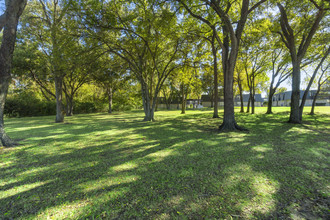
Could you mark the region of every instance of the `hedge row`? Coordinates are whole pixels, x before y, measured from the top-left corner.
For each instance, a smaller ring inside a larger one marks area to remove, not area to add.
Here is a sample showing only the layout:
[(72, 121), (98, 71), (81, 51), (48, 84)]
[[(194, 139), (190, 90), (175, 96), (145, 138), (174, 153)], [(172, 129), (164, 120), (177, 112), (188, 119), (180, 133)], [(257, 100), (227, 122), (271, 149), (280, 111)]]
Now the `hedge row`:
[[(7, 98), (5, 106), (5, 115), (9, 117), (20, 117), (35, 116), (39, 116), (56, 115), (56, 105), (55, 101), (42, 101), (38, 99), (34, 98), (23, 99)], [(74, 105), (74, 114), (85, 113), (93, 113), (98, 111), (98, 110), (95, 104), (91, 102), (80, 102), (76, 101)]]

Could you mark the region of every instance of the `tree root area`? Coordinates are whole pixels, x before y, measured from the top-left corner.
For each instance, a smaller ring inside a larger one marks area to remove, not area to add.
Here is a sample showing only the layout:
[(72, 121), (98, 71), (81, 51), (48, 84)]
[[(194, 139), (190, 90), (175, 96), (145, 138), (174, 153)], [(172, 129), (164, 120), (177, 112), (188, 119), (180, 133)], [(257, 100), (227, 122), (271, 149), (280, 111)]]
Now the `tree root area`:
[(223, 123), (223, 124), (219, 126), (219, 132), (226, 132), (237, 131), (248, 132), (249, 130), (243, 127), (237, 125), (237, 123)]
[(0, 147), (13, 147), (18, 145), (19, 144), (11, 140), (7, 134), (5, 133), (0, 133)]

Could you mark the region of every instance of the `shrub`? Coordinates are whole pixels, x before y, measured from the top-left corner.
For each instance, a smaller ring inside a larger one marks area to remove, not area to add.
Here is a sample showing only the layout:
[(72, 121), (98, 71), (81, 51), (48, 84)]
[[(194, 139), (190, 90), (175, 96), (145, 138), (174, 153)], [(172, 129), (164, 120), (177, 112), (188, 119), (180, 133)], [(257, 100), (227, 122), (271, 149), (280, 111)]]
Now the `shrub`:
[(56, 113), (56, 103), (52, 101), (42, 101), (33, 97), (32, 97), (25, 99), (14, 97), (12, 98), (7, 98), (4, 112), (6, 116), (11, 117), (19, 117), (34, 116), (38, 116), (55, 115)]
[(92, 102), (84, 102), (76, 101), (74, 102), (74, 106), (73, 110), (74, 114), (85, 113), (93, 113), (97, 112), (97, 108), (95, 104)]

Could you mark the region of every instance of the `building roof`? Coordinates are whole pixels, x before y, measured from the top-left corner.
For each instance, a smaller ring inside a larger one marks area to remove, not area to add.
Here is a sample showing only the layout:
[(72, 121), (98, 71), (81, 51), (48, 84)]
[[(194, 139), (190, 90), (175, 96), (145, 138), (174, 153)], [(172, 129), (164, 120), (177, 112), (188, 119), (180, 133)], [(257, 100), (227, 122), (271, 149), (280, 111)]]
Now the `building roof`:
[[(276, 101), (291, 100), (292, 92), (293, 91), (288, 91), (280, 93), (274, 95), (273, 100)], [(309, 92), (306, 99), (313, 99), (314, 96), (317, 90), (309, 90)], [(300, 98), (301, 100), (304, 94), (305, 90), (301, 90), (300, 93)]]

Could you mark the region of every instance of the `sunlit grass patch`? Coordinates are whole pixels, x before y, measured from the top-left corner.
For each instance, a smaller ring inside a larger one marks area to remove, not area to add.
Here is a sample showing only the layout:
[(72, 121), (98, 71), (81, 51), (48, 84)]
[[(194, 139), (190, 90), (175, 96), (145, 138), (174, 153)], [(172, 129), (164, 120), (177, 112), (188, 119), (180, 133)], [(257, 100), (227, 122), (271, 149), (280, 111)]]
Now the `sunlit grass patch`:
[(252, 219), (257, 218), (264, 219), (289, 218), (293, 216), (306, 216), (306, 210), (302, 212), (302, 207), (307, 207), (308, 216), (323, 218), (328, 217), (330, 189), (329, 164), (330, 108), (316, 107), (317, 116), (304, 115), (304, 125), (294, 125), (287, 123), (289, 108), (285, 107), (274, 108), (275, 115), (265, 115), (266, 107), (256, 108), (257, 114), (237, 113), (236, 118), (239, 125), (249, 128), (249, 132), (238, 132), (218, 133), (217, 129), (221, 123), (221, 119), (212, 119), (212, 109), (190, 110), (184, 116), (177, 110), (156, 112), (156, 122), (143, 122), (143, 111), (137, 111), (112, 114), (84, 114), (66, 118), (65, 124), (56, 124), (53, 117), (42, 117), (6, 119), (7, 132), (14, 139), (19, 140), (21, 145), (14, 148), (0, 149), (0, 219), (168, 219), (226, 219), (237, 218)]

